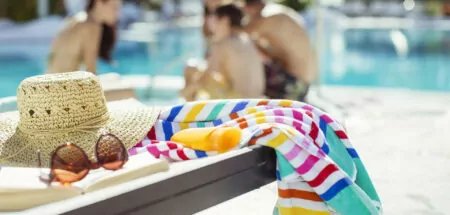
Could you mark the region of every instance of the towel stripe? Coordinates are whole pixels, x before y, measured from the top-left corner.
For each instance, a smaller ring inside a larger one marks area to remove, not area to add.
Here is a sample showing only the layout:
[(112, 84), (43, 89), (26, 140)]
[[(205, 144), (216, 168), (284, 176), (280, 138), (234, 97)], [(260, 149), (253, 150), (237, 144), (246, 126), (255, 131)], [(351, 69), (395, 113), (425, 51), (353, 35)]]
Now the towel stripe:
[(206, 127), (205, 124), (205, 122), (198, 122), (196, 123), (198, 128), (202, 128)]
[(236, 105), (231, 112), (234, 113), (242, 110), (245, 109), (245, 108), (248, 103), (248, 101), (243, 101), (236, 104)]
[(190, 122), (195, 121), (197, 116), (204, 107), (205, 107), (206, 103), (201, 103), (194, 105), (194, 106), (189, 112), (187, 115), (184, 120), (186, 122)]
[(163, 121), (162, 124), (163, 129), (165, 136), (165, 140), (171, 140), (169, 139), (173, 136), (172, 123), (167, 121)]
[(286, 134), (282, 133), (279, 134), (279, 135), (269, 141), (268, 142), (266, 145), (273, 148), (276, 148), (282, 144), (286, 141), (288, 140), (288, 136)]
[(290, 100), (282, 100), (279, 102), (279, 106), (286, 107), (290, 107), (292, 105), (292, 101)]
[(326, 166), (313, 180), (308, 182), (309, 185), (313, 187), (316, 187), (323, 183), (328, 177), (329, 176), (336, 171), (338, 171), (338, 170), (337, 166), (333, 164), (330, 164)]
[(297, 172), (300, 174), (306, 174), (304, 173), (309, 172), (314, 165), (315, 164), (320, 160), (319, 158), (313, 155), (309, 155), (303, 164), (296, 168)]
[(190, 128), (189, 123), (181, 122), (183, 123), (179, 123), (180, 129), (182, 130)]
[(348, 148), (347, 150), (351, 157), (354, 158), (359, 158), (359, 156), (355, 149), (352, 149)]
[(266, 105), (269, 103), (269, 100), (262, 100), (260, 101), (259, 101), (257, 105), (259, 106)]
[(335, 197), (337, 194), (345, 188), (349, 186), (352, 183), (347, 178), (343, 178), (331, 186), (326, 192), (319, 196), (325, 201), (328, 201)]
[(209, 114), (207, 117), (206, 121), (211, 121), (217, 118), (217, 117), (222, 110), (226, 104), (226, 102), (221, 102), (217, 103), (213, 109)]
[(218, 120), (213, 121), (213, 125), (216, 126), (223, 124), (222, 120), (220, 119), (216, 119)]
[(327, 123), (323, 120), (321, 118), (319, 122), (320, 128), (325, 135), (327, 131)]
[(175, 118), (179, 113), (183, 107), (184, 106), (177, 106), (173, 107), (170, 111), (170, 113), (168, 117), (167, 116), (167, 121), (174, 121)]
[(276, 172), (276, 176), (277, 180), (281, 180), (281, 177), (280, 172), (278, 169)]
[(207, 157), (207, 156), (206, 152), (202, 151), (200, 151), (196, 150), (195, 152), (198, 158), (200, 158)]
[[(329, 212), (329, 208), (328, 207), (323, 201), (324, 200), (318, 201), (314, 201), (306, 199), (300, 198), (280, 198), (282, 197), (278, 198), (277, 203), (280, 207), (299, 207), (310, 210), (314, 211), (318, 211)], [(319, 195), (318, 198), (320, 198)]]
[(319, 194), (318, 196), (315, 192), (310, 192), (292, 189), (282, 190), (284, 189), (278, 189), (279, 196), (282, 198), (297, 198), (309, 200), (313, 201), (317, 201), (321, 202), (324, 201), (320, 198)]
[(309, 210), (304, 208), (298, 207), (286, 208), (288, 207), (278, 207), (280, 214), (285, 215), (293, 215), (297, 214), (302, 215), (328, 215), (332, 214), (330, 212), (318, 211)]
[(179, 149), (176, 151), (179, 157), (183, 160), (189, 160), (189, 159), (186, 155), (182, 149)]

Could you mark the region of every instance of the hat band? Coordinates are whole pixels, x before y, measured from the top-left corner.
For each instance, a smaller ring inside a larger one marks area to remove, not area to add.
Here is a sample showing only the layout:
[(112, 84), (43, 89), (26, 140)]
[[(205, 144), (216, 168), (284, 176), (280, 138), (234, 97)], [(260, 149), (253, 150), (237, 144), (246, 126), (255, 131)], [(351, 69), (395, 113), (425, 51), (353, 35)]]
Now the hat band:
[(58, 135), (62, 135), (73, 132), (75, 132), (96, 133), (95, 129), (96, 130), (103, 127), (108, 121), (110, 118), (109, 112), (105, 112), (104, 114), (98, 117), (93, 118), (80, 124), (79, 125), (67, 128), (42, 129), (32, 129), (19, 126), (19, 130), (24, 133), (30, 135), (41, 137), (53, 136)]

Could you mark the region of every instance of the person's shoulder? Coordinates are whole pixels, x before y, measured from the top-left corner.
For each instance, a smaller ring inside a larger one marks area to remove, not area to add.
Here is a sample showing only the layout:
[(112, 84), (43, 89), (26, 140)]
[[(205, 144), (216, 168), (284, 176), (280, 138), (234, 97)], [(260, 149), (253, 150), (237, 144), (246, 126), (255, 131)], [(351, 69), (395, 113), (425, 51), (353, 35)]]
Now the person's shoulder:
[(264, 9), (263, 14), (267, 21), (272, 22), (277, 22), (289, 20), (293, 20), (298, 21), (302, 20), (302, 18), (300, 14), (291, 8), (287, 7), (283, 5), (272, 3), (273, 4), (268, 4)]
[(75, 24), (77, 29), (82, 32), (85, 33), (92, 34), (100, 32), (101, 28), (101, 25), (95, 22), (89, 21), (86, 21), (82, 22), (78, 22)]
[(224, 39), (217, 43), (217, 47), (219, 47), (222, 49), (230, 49), (234, 47), (242, 45), (248, 42), (249, 38), (247, 34), (245, 33), (241, 33), (241, 34), (231, 37)]
[(100, 32), (101, 28), (101, 24), (91, 21), (87, 19), (87, 14), (84, 12), (80, 12), (71, 17), (67, 20), (68, 25), (75, 31), (75, 32), (87, 34), (94, 34)]
[(283, 5), (275, 3), (268, 3), (264, 8), (262, 12), (262, 16), (268, 18), (272, 17), (281, 16), (294, 12), (294, 13), (296, 12), (292, 9)]
[(303, 19), (300, 15), (294, 14), (277, 14), (266, 18), (265, 26), (270, 28), (276, 26), (281, 27), (279, 26), (284, 26), (287, 28), (305, 28), (305, 24)]

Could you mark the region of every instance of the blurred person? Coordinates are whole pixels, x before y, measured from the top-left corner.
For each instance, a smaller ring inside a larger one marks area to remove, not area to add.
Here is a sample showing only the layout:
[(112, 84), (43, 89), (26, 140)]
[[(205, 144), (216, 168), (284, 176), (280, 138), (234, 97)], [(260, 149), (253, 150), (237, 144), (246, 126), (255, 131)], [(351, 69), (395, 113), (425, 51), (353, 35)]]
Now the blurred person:
[(265, 70), (266, 76), (266, 86), (265, 95), (273, 99), (288, 99), (300, 101), (304, 101), (310, 85), (317, 75), (317, 61), (315, 53), (313, 49), (301, 18), (299, 14), (290, 8), (276, 4), (268, 4), (263, 0), (246, 0), (244, 9), (248, 19), (246, 27), (246, 31), (250, 34), (252, 39), (258, 47), (264, 57)]
[(263, 97), (265, 79), (262, 61), (256, 48), (251, 40), (243, 30), (242, 25), (243, 12), (236, 6), (232, 4), (219, 6), (214, 13), (213, 43), (211, 47), (211, 52), (205, 69), (203, 70), (196, 66), (188, 66), (185, 71), (185, 87), (181, 92), (187, 101), (191, 101), (195, 99), (197, 92), (202, 89), (209, 94), (211, 99), (228, 98), (259, 98)]
[(231, 3), (231, 0), (204, 0), (204, 20), (202, 28), (202, 31), (205, 42), (206, 50), (205, 55), (207, 58), (209, 51), (209, 49), (211, 41), (213, 34), (212, 30), (215, 16), (214, 13), (217, 7), (221, 6), (219, 5), (227, 4)]
[(89, 0), (86, 9), (86, 13), (77, 15), (69, 19), (66, 25), (63, 29), (57, 36), (54, 41), (51, 48), (48, 65), (47, 72), (52, 73), (70, 72), (79, 70), (82, 65), (86, 70), (95, 74), (97, 73), (97, 60), (100, 59), (109, 63), (112, 63), (112, 54), (116, 41), (116, 27), (119, 16), (119, 12), (122, 2), (121, 0)]

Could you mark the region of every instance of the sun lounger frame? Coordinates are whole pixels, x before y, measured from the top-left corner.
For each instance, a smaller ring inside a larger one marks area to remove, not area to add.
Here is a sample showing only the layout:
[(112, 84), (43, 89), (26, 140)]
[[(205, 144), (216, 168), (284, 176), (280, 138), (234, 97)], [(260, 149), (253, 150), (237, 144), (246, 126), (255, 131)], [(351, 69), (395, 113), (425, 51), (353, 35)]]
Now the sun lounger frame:
[(275, 179), (275, 153), (271, 148), (257, 146), (253, 150), (208, 166), (203, 167), (136, 190), (126, 193), (70, 211), (64, 214), (70, 215), (81, 214), (129, 214), (138, 215), (142, 214), (163, 215), (168, 215), (172, 214), (176, 215), (193, 214), (258, 188), (274, 181)]

